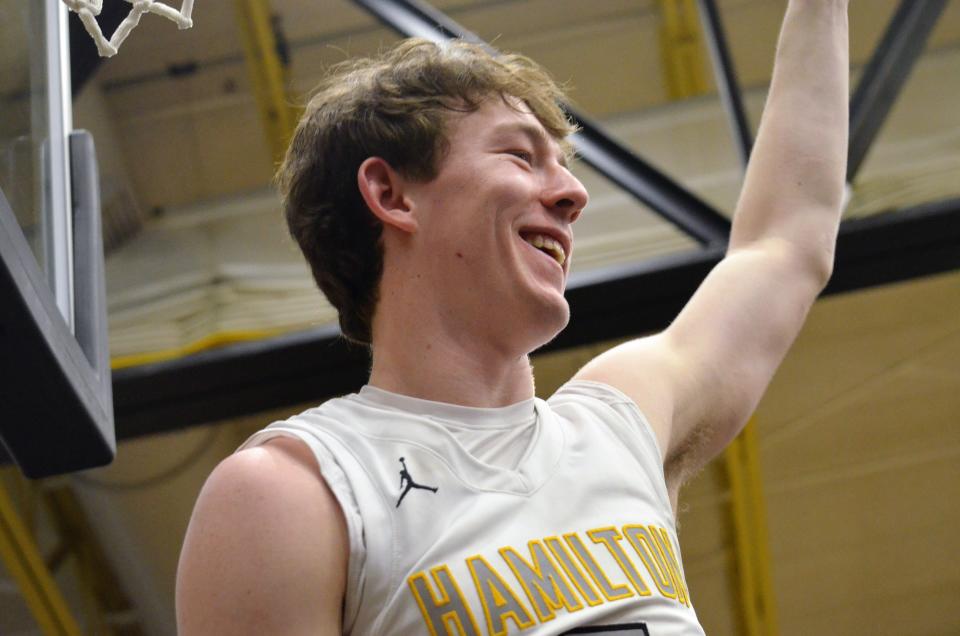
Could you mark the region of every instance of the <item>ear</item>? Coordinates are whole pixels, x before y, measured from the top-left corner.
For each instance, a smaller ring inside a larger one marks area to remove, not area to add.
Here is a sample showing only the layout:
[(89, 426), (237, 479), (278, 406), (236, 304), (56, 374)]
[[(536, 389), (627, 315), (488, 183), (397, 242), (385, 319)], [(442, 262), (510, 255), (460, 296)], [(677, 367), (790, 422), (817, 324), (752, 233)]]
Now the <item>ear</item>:
[(417, 230), (417, 222), (413, 212), (412, 202), (405, 194), (406, 180), (383, 159), (379, 157), (369, 157), (358, 168), (358, 185), (360, 193), (371, 212), (385, 224), (407, 233), (411, 233)]

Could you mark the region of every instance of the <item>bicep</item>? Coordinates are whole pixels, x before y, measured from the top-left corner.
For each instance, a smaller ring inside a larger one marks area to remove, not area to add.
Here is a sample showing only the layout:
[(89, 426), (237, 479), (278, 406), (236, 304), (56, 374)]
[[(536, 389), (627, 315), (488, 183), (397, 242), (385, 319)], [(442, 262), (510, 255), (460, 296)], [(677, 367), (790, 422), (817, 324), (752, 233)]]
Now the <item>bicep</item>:
[(752, 412), (797, 333), (821, 286), (820, 279), (806, 269), (787, 247), (775, 243), (733, 251), (715, 267), (670, 327), (661, 334), (625, 343), (599, 356), (578, 373), (577, 377), (605, 382), (628, 394), (647, 415), (661, 445), (669, 486), (687, 478), (723, 449), (737, 433)]
[(336, 500), (323, 481), (311, 457), (308, 462), (293, 439), (246, 450), (225, 460), (212, 474), (199, 497), (185, 540), (178, 569), (176, 601), (179, 633), (188, 636), (192, 634), (339, 634), (347, 563), (347, 543), (345, 523)]
[(717, 454), (735, 437), (757, 405), (779, 365), (798, 334), (811, 306), (822, 287), (821, 276), (785, 243), (772, 241), (731, 252), (710, 274), (666, 333), (666, 345), (671, 351), (674, 362), (675, 404), (672, 443), (678, 448), (693, 441), (699, 444), (697, 462), (701, 465)]

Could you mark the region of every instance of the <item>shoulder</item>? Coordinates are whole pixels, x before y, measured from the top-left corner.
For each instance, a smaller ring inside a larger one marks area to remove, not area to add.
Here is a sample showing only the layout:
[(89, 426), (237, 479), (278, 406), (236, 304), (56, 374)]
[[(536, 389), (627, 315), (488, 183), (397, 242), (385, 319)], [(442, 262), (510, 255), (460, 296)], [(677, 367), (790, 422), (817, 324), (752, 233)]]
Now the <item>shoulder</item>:
[(327, 520), (338, 511), (336, 501), (323, 479), (315, 458), (304, 442), (289, 436), (277, 436), (257, 446), (246, 448), (226, 458), (213, 472), (205, 485), (198, 502), (198, 510), (204, 505), (228, 511), (236, 507), (252, 507), (264, 512), (271, 511), (282, 516), (286, 510), (294, 509), (297, 520), (311, 514), (318, 515), (315, 520)]
[(274, 513), (284, 519), (292, 509), (297, 525), (305, 515), (317, 515), (316, 520), (326, 520), (336, 512), (336, 502), (326, 485), (311, 451), (304, 443), (291, 437), (278, 436), (260, 445), (243, 449), (222, 461), (209, 477), (200, 494), (194, 516), (211, 513), (230, 514), (242, 509)]
[(303, 443), (291, 438), (276, 438), (256, 447), (245, 449), (225, 459), (211, 474), (199, 496), (184, 542), (177, 578), (177, 611), (180, 633), (317, 633), (317, 626), (334, 622), (339, 629), (339, 616), (346, 576), (348, 542), (345, 523), (337, 501), (326, 485), (313, 456)]
[(662, 334), (629, 341), (610, 349), (594, 358), (575, 374), (573, 379), (597, 383), (613, 388), (632, 405), (638, 408), (655, 437), (663, 462), (668, 459), (672, 447), (671, 426), (674, 415), (673, 397), (677, 363), (664, 345)]

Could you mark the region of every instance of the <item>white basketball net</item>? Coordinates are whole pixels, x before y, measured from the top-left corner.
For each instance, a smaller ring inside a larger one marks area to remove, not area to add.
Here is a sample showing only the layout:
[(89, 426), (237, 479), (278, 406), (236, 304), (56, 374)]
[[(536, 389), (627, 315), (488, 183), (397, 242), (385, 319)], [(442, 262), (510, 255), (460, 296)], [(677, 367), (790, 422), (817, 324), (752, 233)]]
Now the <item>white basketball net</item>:
[(156, 14), (175, 22), (179, 29), (187, 29), (193, 25), (191, 17), (193, 0), (182, 0), (181, 8), (179, 12), (164, 3), (153, 0), (125, 0), (132, 5), (131, 11), (115, 31), (108, 42), (104, 36), (96, 19), (102, 8), (103, 0), (63, 0), (67, 7), (78, 14), (86, 29), (96, 44), (100, 57), (110, 57), (116, 54), (120, 46), (130, 33), (138, 24), (142, 15), (147, 12)]

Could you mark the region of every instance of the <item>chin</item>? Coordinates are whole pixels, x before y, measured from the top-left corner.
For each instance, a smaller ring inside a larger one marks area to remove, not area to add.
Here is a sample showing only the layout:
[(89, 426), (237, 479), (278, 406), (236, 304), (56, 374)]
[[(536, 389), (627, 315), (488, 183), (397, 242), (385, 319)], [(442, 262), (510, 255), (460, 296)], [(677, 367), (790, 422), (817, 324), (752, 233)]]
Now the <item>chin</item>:
[(554, 339), (569, 324), (570, 314), (569, 306), (565, 298), (561, 296), (559, 302), (554, 302), (539, 308), (529, 324), (537, 326), (535, 334), (531, 334), (532, 344), (530, 352), (540, 348)]

